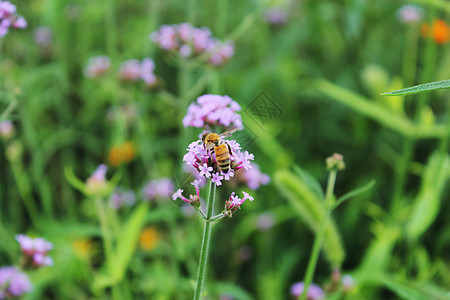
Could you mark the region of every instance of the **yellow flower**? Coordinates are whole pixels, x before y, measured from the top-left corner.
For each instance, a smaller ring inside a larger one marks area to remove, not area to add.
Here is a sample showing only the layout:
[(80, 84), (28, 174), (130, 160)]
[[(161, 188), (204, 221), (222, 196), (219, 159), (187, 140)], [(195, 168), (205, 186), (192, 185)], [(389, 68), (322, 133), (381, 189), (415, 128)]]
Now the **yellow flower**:
[(438, 44), (442, 44), (446, 43), (450, 41), (450, 27), (442, 20), (438, 19), (433, 22), (432, 26), (431, 27), (427, 24), (423, 24), (421, 29), (422, 31), (422, 36), (427, 37), (433, 38), (436, 43)]
[(130, 162), (135, 156), (135, 148), (132, 142), (127, 141), (119, 145), (113, 146), (110, 150), (108, 156), (108, 162), (110, 166), (116, 167), (121, 165), (121, 164)]
[(159, 235), (158, 231), (155, 227), (151, 226), (146, 228), (145, 228), (140, 235), (139, 239), (139, 243), (140, 247), (144, 250), (149, 251), (155, 248), (159, 241)]

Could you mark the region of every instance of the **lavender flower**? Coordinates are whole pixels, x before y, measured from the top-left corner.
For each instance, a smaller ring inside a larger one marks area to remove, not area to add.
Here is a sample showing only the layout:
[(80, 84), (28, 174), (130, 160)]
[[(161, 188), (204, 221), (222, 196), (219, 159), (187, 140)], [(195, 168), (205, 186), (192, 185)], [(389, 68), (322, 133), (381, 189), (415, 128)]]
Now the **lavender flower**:
[(281, 26), (285, 24), (288, 20), (288, 11), (280, 8), (274, 8), (269, 8), (265, 13), (265, 20), (273, 25), (277, 26)]
[(107, 166), (103, 164), (98, 166), (91, 176), (87, 179), (86, 184), (86, 189), (88, 194), (96, 194), (103, 193), (107, 188), (108, 187), (106, 177), (107, 170)]
[(14, 133), (14, 126), (10, 119), (9, 121), (8, 119), (0, 122), (0, 137), (4, 138), (5, 139), (9, 139)]
[(106, 56), (95, 56), (97, 57), (92, 57), (89, 61), (84, 71), (86, 77), (91, 78), (98, 78), (104, 75), (109, 69), (111, 64), (110, 59)]
[(0, 1), (0, 37), (4, 36), (8, 33), (11, 26), (14, 28), (26, 28), (27, 24), (26, 20), (21, 16), (16, 13), (16, 6), (12, 4), (8, 1)]
[(344, 275), (341, 280), (344, 290), (344, 291), (348, 292), (349, 291), (355, 286), (355, 282), (354, 278), (350, 275)]
[(419, 7), (412, 5), (404, 5), (398, 9), (397, 12), (397, 17), (400, 22), (408, 24), (420, 22), (423, 18), (423, 10)]
[(272, 228), (275, 222), (273, 214), (269, 213), (264, 213), (260, 215), (259, 215), (257, 219), (257, 225), (258, 229), (262, 231), (266, 231)]
[(237, 128), (242, 127), (242, 121), (241, 117), (237, 112), (241, 110), (240, 105), (228, 96), (215, 95), (211, 94), (207, 94), (198, 97), (196, 102), (191, 103), (183, 120), (183, 125), (186, 127), (195, 127), (224, 126), (228, 128)]
[(242, 192), (244, 196), (242, 199), (237, 196), (234, 192), (232, 192), (229, 198), (225, 203), (225, 208), (223, 214), (226, 216), (232, 217), (232, 214), (239, 209), (242, 204), (248, 199), (253, 202), (254, 198), (247, 193), (246, 192)]
[(157, 79), (154, 73), (155, 65), (152, 59), (148, 58), (144, 58), (141, 62), (135, 59), (130, 59), (123, 62), (119, 70), (119, 75), (121, 80), (126, 81), (134, 81), (143, 80), (145, 84), (149, 87), (154, 87), (157, 83)]
[(201, 55), (207, 55), (207, 60), (211, 65), (220, 66), (227, 62), (234, 54), (234, 45), (232, 41), (222, 42), (214, 38), (208, 28), (197, 28), (188, 23), (180, 23), (182, 24), (168, 25), (162, 25), (158, 31), (151, 33), (150, 39), (158, 45), (161, 49), (175, 53), (177, 53), (186, 58)]
[[(311, 283), (308, 289), (308, 293), (307, 298), (309, 300), (317, 300), (324, 299), (325, 295), (324, 291), (317, 285), (313, 283)], [(294, 297), (298, 297), (303, 293), (304, 289), (304, 284), (303, 282), (299, 282), (294, 284), (291, 286), (291, 293)]]
[(14, 298), (22, 295), (32, 290), (32, 285), (29, 279), (28, 275), (20, 271), (17, 267), (13, 266), (0, 267), (0, 299)]
[(178, 189), (172, 196), (172, 198), (174, 201), (178, 199), (179, 198), (185, 202), (190, 204), (196, 207), (200, 207), (201, 204), (199, 187), (197, 182), (193, 181), (195, 182), (191, 183), (195, 187), (196, 191), (196, 193), (195, 195), (191, 195), (190, 194), (189, 199), (185, 197), (182, 195), (183, 191), (182, 189)]
[(26, 260), (25, 264), (34, 267), (49, 266), (53, 265), (53, 261), (51, 257), (46, 254), (53, 248), (53, 244), (47, 241), (43, 238), (38, 237), (34, 239), (23, 234), (18, 234), (20, 235), (16, 235), (16, 239), (19, 243), (23, 254), (24, 254)]
[(266, 185), (270, 182), (270, 178), (268, 175), (261, 172), (258, 165), (254, 163), (251, 163), (251, 168), (242, 172), (237, 176), (237, 180), (244, 182), (250, 189), (254, 190), (258, 189), (261, 185)]
[(141, 70), (141, 66), (139, 60), (135, 59), (130, 59), (123, 62), (120, 67), (119, 72), (120, 79), (124, 81), (137, 81), (140, 77)]
[(246, 151), (242, 153), (240, 145), (234, 140), (227, 140), (223, 139), (230, 149), (230, 168), (227, 173), (224, 173), (218, 168), (215, 154), (205, 148), (201, 140), (200, 139), (190, 144), (187, 148), (188, 152), (183, 159), (187, 164), (192, 166), (198, 171), (198, 176), (209, 179), (212, 175), (213, 180), (217, 185), (221, 185), (221, 180), (230, 180), (233, 176), (235, 171), (243, 168), (247, 170), (251, 168), (249, 160), (253, 160), (254, 156)]
[(128, 189), (128, 190), (119, 187), (114, 189), (114, 193), (110, 196), (109, 201), (110, 206), (116, 210), (117, 210), (124, 206), (131, 206), (135, 203), (136, 199), (135, 195), (133, 191)]
[(142, 196), (145, 201), (151, 201), (156, 199), (157, 198), (165, 198), (169, 197), (172, 193), (174, 189), (174, 184), (170, 179), (166, 178), (159, 178), (161, 179), (153, 180), (150, 181), (143, 187), (142, 192)]
[(41, 26), (34, 29), (33, 34), (34, 40), (37, 45), (41, 47), (45, 47), (49, 46), (52, 42), (52, 36), (53, 36), (52, 32), (50, 28), (45, 26)]

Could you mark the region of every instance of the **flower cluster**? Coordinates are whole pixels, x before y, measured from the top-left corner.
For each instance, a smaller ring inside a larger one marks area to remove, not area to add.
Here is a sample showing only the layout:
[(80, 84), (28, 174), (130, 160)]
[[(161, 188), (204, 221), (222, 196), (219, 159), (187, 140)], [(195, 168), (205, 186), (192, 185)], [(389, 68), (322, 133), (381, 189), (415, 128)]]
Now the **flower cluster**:
[(419, 22), (422, 20), (423, 16), (423, 11), (420, 7), (412, 5), (404, 5), (398, 9), (397, 12), (397, 16), (399, 21), (403, 23), (408, 24)]
[(156, 199), (157, 198), (165, 198), (170, 197), (174, 189), (174, 183), (168, 178), (159, 178), (161, 179), (152, 180), (147, 183), (143, 188), (141, 194), (142, 194), (142, 198), (146, 201), (151, 201)]
[(206, 54), (209, 63), (215, 66), (223, 65), (226, 62), (234, 55), (234, 45), (232, 41), (222, 42), (213, 37), (209, 29), (205, 27), (203, 28), (197, 28), (188, 23), (180, 23), (182, 24), (168, 25), (164, 25), (160, 27), (158, 31), (151, 33), (150, 39), (158, 45), (162, 49), (167, 51), (176, 52), (183, 57), (192, 57), (204, 54)]
[(0, 269), (0, 299), (15, 298), (20, 296), (26, 293), (31, 291), (32, 285), (29, 279), (28, 275), (20, 271), (20, 269), (14, 266), (6, 266), (1, 268)]
[[(313, 283), (311, 283), (308, 289), (308, 293), (307, 298), (309, 300), (319, 300), (324, 299), (325, 295), (324, 291), (317, 285)], [(303, 294), (304, 288), (304, 284), (303, 282), (299, 282), (292, 285), (290, 290), (292, 295), (295, 297), (298, 297)]]
[(4, 36), (8, 33), (11, 26), (14, 28), (26, 28), (27, 24), (26, 20), (21, 16), (16, 14), (16, 6), (12, 4), (8, 1), (0, 1), (0, 37)]
[(109, 203), (112, 208), (116, 210), (117, 210), (124, 206), (131, 206), (135, 203), (136, 199), (134, 192), (132, 190), (128, 190), (118, 187), (117, 186), (112, 194), (109, 199)]
[(188, 165), (192, 165), (197, 171), (199, 176), (210, 179), (218, 186), (222, 184), (221, 180), (230, 180), (234, 175), (235, 170), (243, 169), (247, 170), (251, 168), (250, 160), (254, 160), (254, 155), (246, 151), (241, 153), (241, 146), (234, 140), (223, 140), (229, 149), (230, 168), (227, 173), (224, 173), (219, 169), (215, 154), (205, 148), (201, 140), (198, 140), (191, 143), (187, 148), (188, 152), (183, 159)]
[(232, 215), (236, 210), (240, 209), (240, 206), (248, 199), (253, 202), (254, 198), (247, 193), (243, 191), (242, 194), (243, 192), (244, 198), (239, 198), (233, 191), (229, 198), (225, 203), (225, 209), (223, 213), (226, 216), (232, 217)]
[(326, 159), (326, 162), (327, 170), (343, 170), (345, 169), (345, 165), (342, 154), (335, 153), (334, 154)]
[(215, 95), (211, 94), (208, 94), (198, 97), (196, 102), (191, 103), (188, 108), (186, 116), (183, 119), (183, 125), (186, 127), (197, 127), (224, 126), (228, 128), (237, 128), (242, 127), (242, 121), (241, 116), (237, 112), (241, 110), (241, 108), (239, 104), (228, 96)]
[(239, 173), (235, 178), (240, 181), (244, 182), (250, 189), (254, 190), (258, 189), (261, 185), (267, 185), (270, 181), (270, 176), (261, 172), (258, 165), (254, 163), (251, 163), (251, 168), (242, 172)]
[(84, 71), (85, 76), (89, 78), (98, 78), (104, 75), (109, 70), (111, 63), (109, 57), (105, 56), (95, 56), (97, 57), (92, 57), (89, 61)]
[(157, 83), (157, 79), (154, 73), (155, 65), (151, 58), (145, 58), (141, 61), (134, 59), (130, 59), (123, 62), (120, 67), (119, 72), (120, 79), (124, 81), (134, 81), (143, 80), (145, 84), (149, 87), (154, 87)]
[(38, 237), (33, 239), (23, 234), (18, 234), (20, 235), (16, 235), (16, 239), (19, 243), (23, 254), (24, 254), (26, 261), (26, 265), (30, 265), (32, 267), (49, 266), (53, 265), (53, 259), (47, 255), (49, 251), (53, 248), (53, 244), (47, 241), (43, 238)]

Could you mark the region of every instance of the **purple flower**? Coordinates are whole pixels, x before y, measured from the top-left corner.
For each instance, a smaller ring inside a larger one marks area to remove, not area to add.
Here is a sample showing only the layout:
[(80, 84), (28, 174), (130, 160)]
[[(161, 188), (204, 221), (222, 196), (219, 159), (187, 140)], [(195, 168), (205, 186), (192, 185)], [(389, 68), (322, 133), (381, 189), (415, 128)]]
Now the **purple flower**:
[(397, 12), (397, 16), (400, 22), (408, 24), (420, 22), (422, 20), (423, 16), (423, 10), (419, 7), (412, 5), (404, 5), (398, 9)]
[(268, 175), (261, 172), (258, 165), (254, 163), (251, 163), (251, 168), (247, 170), (242, 170), (244, 171), (240, 172), (238, 176), (238, 180), (244, 182), (250, 189), (254, 190), (258, 189), (261, 185), (266, 185), (270, 182), (270, 178)]
[[(183, 189), (182, 191), (182, 189), (178, 189), (177, 192), (172, 195), (172, 199), (175, 200), (179, 198), (184, 199), (182, 200), (187, 199), (182, 196)], [(184, 200), (187, 201), (189, 200)]]
[(26, 20), (21, 16), (16, 14), (16, 6), (12, 4), (8, 1), (0, 1), (0, 37), (4, 36), (8, 33), (11, 26), (14, 28), (26, 28), (27, 24)]
[(106, 178), (107, 166), (103, 164), (98, 166), (91, 176), (87, 179), (86, 184), (86, 189), (89, 194), (94, 194), (104, 192), (107, 187), (107, 182)]
[(119, 70), (119, 75), (121, 80), (126, 81), (135, 81), (142, 80), (148, 87), (152, 87), (156, 85), (157, 81), (156, 75), (154, 73), (155, 65), (152, 59), (147, 57), (142, 60), (142, 62), (138, 60), (134, 59), (130, 59), (123, 62)]
[(355, 281), (353, 277), (349, 275), (344, 275), (341, 281), (345, 291), (350, 291), (355, 285)]
[(264, 213), (260, 215), (259, 215), (257, 219), (257, 225), (258, 229), (262, 231), (266, 231), (273, 227), (275, 221), (274, 218), (273, 214), (269, 213)]
[(158, 31), (152, 32), (149, 38), (162, 49), (174, 53), (179, 53), (179, 55), (186, 58), (201, 55), (206, 56), (208, 62), (215, 66), (220, 66), (227, 62), (234, 54), (234, 45), (232, 41), (228, 41), (223, 43), (213, 37), (209, 29), (205, 27), (203, 28), (197, 28), (188, 23), (180, 23), (182, 24), (168, 25), (162, 25)]
[(13, 135), (14, 131), (14, 126), (11, 120), (10, 120), (7, 119), (0, 122), (0, 137), (7, 139), (11, 137)]
[(229, 180), (234, 176), (234, 172), (244, 166), (250, 167), (248, 159), (254, 159), (254, 156), (250, 155), (242, 155), (238, 146), (239, 144), (232, 140), (229, 141), (224, 139), (222, 140), (227, 143), (231, 150), (230, 153), (230, 168), (227, 173), (223, 173), (218, 167), (214, 154), (210, 151), (205, 149), (200, 139), (190, 144), (187, 149), (188, 150), (183, 159), (188, 165), (192, 166), (196, 170), (199, 177), (210, 179), (210, 173), (212, 173), (215, 182), (219, 183), (222, 179)]
[(183, 125), (186, 127), (202, 127), (219, 126), (221, 125), (228, 128), (237, 128), (242, 127), (242, 121), (241, 116), (237, 112), (241, 110), (240, 106), (228, 96), (215, 95), (211, 94), (207, 94), (197, 98), (197, 102), (191, 103), (183, 120)]
[(281, 26), (285, 24), (288, 20), (289, 14), (288, 16), (288, 11), (284, 9), (273, 7), (275, 8), (269, 8), (265, 13), (265, 17), (266, 21), (276, 26)]
[(13, 266), (0, 267), (0, 299), (13, 298), (18, 297), (32, 290), (32, 285), (29, 279), (28, 275), (20, 271), (17, 267)]
[(142, 196), (145, 202), (146, 201), (151, 201), (156, 199), (157, 198), (166, 198), (170, 196), (172, 194), (175, 187), (173, 181), (168, 178), (162, 178), (158, 179), (149, 181), (143, 188), (142, 191)]
[(111, 64), (110, 59), (106, 56), (95, 56), (97, 57), (92, 57), (89, 61), (84, 71), (85, 76), (89, 78), (98, 78), (104, 75), (109, 69)]
[(117, 186), (112, 194), (109, 199), (109, 203), (112, 208), (116, 210), (117, 210), (124, 206), (131, 206), (135, 203), (136, 199), (135, 195), (133, 191), (129, 189), (128, 190), (118, 187)]
[(20, 235), (16, 235), (16, 239), (19, 243), (22, 251), (26, 259), (27, 264), (30, 264), (31, 267), (49, 266), (53, 265), (53, 259), (46, 254), (53, 248), (53, 244), (49, 242), (43, 238), (38, 237), (34, 239), (23, 234), (18, 234)]
[(124, 61), (121, 65), (119, 69), (119, 75), (121, 80), (128, 81), (136, 81), (140, 78), (141, 68), (140, 62), (136, 59), (131, 59)]
[(195, 186), (196, 190), (196, 194), (194, 195), (190, 195), (190, 198), (188, 199), (182, 195), (183, 190), (182, 189), (178, 189), (177, 192), (172, 195), (172, 198), (174, 201), (179, 198), (188, 203), (194, 206), (195, 206), (199, 207), (201, 203), (200, 199), (199, 188), (194, 183), (191, 183)]
[(213, 173), (212, 176), (211, 181), (215, 183), (218, 186), (222, 185), (222, 184), (221, 180), (225, 177), (221, 176), (220, 176), (219, 172), (215, 172), (217, 173)]
[[(324, 299), (325, 295), (323, 291), (320, 287), (313, 283), (309, 284), (307, 299), (310, 300), (317, 300)], [(291, 286), (291, 293), (294, 297), (298, 297), (303, 293), (304, 289), (304, 284), (303, 282), (299, 282), (294, 284)]]
[(42, 47), (46, 47), (50, 45), (52, 41), (53, 36), (52, 32), (50, 28), (45, 26), (41, 26), (36, 28), (33, 32), (34, 40), (36, 44)]
[(240, 209), (240, 206), (244, 203), (246, 199), (248, 199), (253, 202), (254, 198), (247, 193), (243, 192), (244, 197), (242, 199), (237, 196), (234, 192), (232, 192), (229, 198), (225, 203), (225, 208), (223, 212), (223, 214), (227, 216), (232, 217), (232, 215), (236, 210)]
[(208, 166), (207, 163), (202, 164), (204, 165), (199, 166), (199, 171), (200, 171), (199, 175), (202, 176), (206, 176), (204, 177), (209, 178), (211, 177), (211, 173), (210, 173), (213, 169), (213, 168)]

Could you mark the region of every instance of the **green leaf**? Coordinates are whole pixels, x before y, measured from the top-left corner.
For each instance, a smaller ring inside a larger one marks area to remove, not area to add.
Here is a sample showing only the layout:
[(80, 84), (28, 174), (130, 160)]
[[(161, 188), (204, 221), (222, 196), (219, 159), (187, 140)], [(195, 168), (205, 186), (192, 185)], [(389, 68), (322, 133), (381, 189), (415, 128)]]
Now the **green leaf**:
[(237, 285), (235, 284), (223, 282), (216, 282), (214, 285), (214, 290), (218, 295), (224, 294), (228, 295), (233, 296), (234, 299), (250, 300), (253, 299), (251, 295), (246, 291)]
[(71, 166), (66, 166), (64, 169), (64, 174), (66, 178), (70, 185), (75, 188), (82, 192), (82, 193), (87, 194), (86, 190), (85, 183), (78, 179), (74, 173), (73, 171), (73, 167)]
[(101, 273), (96, 276), (93, 285), (93, 290), (98, 291), (116, 284), (122, 280), (136, 248), (142, 226), (145, 222), (145, 217), (148, 210), (148, 203), (141, 203), (133, 212), (123, 227), (117, 239), (117, 246), (112, 256), (109, 269), (112, 273)]
[[(274, 180), (280, 192), (286, 196), (294, 210), (297, 212), (301, 220), (307, 224), (313, 231), (317, 233), (324, 217), (325, 217), (326, 211), (323, 199), (319, 198), (315, 192), (300, 178), (293, 173), (286, 170), (281, 170), (275, 173)], [(345, 252), (343, 248), (338, 230), (332, 218), (330, 218), (325, 234), (323, 247), (325, 255), (327, 259), (333, 267), (340, 267), (345, 257)]]
[(396, 294), (402, 299), (413, 300), (422, 300), (429, 299), (442, 300), (449, 299), (450, 291), (446, 291), (442, 290), (438, 293), (432, 291), (428, 288), (422, 284), (413, 284), (409, 282), (404, 282), (392, 278), (386, 277), (384, 279), (380, 280), (384, 286)]
[(419, 192), (413, 203), (413, 210), (406, 229), (409, 236), (414, 239), (418, 238), (421, 235), (429, 228), (436, 218), (439, 212), (442, 194), (446, 183), (450, 175), (448, 171), (450, 168), (450, 156), (435, 152), (430, 158), (425, 170)]
[(447, 80), (437, 81), (418, 85), (398, 90), (390, 92), (382, 93), (379, 95), (388, 96), (410, 95), (436, 90), (439, 89), (449, 89), (450, 87), (450, 79)]
[(363, 186), (353, 190), (340, 197), (336, 202), (334, 206), (335, 209), (337, 207), (344, 202), (349, 199), (365, 192), (370, 189), (374, 186), (376, 181), (374, 179), (367, 184)]
[(381, 105), (349, 90), (336, 85), (328, 81), (322, 79), (317, 81), (316, 82), (315, 87), (318, 91), (334, 100), (347, 106), (363, 116), (371, 119), (392, 130), (401, 134), (406, 137), (415, 139), (418, 138), (444, 137), (448, 135), (448, 130), (445, 125), (425, 126), (420, 126), (416, 127), (411, 121), (401, 114), (395, 113)]

